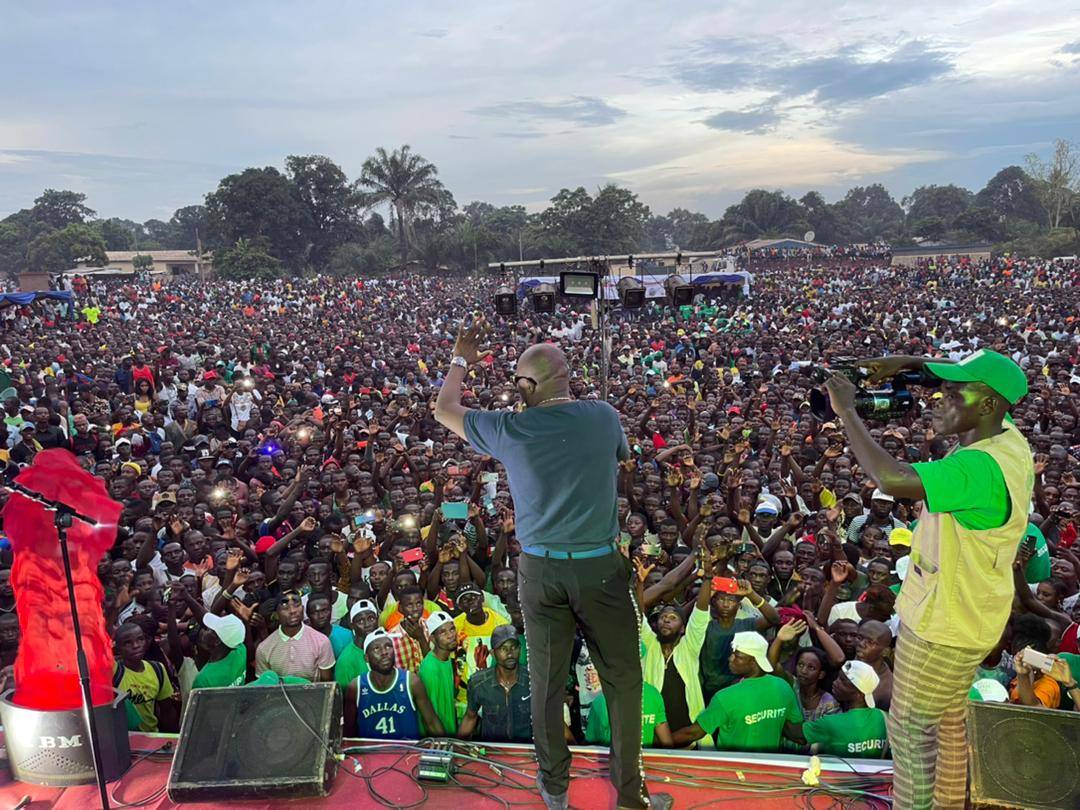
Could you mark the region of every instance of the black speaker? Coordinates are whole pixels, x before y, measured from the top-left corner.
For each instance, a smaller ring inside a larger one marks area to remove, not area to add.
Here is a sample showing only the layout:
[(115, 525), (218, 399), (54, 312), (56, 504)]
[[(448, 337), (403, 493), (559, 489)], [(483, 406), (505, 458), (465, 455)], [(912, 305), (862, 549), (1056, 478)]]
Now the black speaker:
[(968, 743), (971, 767), (971, 796), (973, 803), (1036, 810), (1074, 810), (1080, 806), (1080, 722), (1074, 712), (987, 702), (971, 701), (967, 717)]
[(222, 801), (226, 799), (307, 797), (327, 795), (338, 767), (334, 753), (340, 752), (342, 705), (341, 694), (334, 683), (309, 684), (193, 689), (186, 706), (168, 784), (168, 795), (172, 801)]

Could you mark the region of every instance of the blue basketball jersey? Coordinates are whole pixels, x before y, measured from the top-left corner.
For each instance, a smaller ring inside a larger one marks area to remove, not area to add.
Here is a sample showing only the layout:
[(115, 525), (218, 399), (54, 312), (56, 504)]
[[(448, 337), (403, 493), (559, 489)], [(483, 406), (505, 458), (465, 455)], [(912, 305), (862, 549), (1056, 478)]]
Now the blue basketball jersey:
[(412, 698), (408, 671), (398, 668), (392, 685), (383, 692), (376, 690), (370, 680), (370, 672), (359, 676), (359, 688), (357, 692), (357, 722), (359, 736), (373, 738), (404, 739), (419, 739), (419, 717)]

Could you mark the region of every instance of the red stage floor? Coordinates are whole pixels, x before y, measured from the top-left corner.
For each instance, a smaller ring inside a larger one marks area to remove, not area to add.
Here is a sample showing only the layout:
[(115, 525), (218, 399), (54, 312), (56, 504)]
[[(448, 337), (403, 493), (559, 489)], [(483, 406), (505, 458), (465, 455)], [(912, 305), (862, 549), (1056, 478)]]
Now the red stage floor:
[[(857, 793), (861, 789), (888, 796), (891, 786), (891, 762), (861, 760), (848, 763), (823, 757), (820, 790), (813, 794), (799, 780), (809, 758), (799, 756), (702, 753), (692, 752), (668, 753), (650, 752), (644, 757), (650, 791), (672, 793), (677, 810), (723, 807), (769, 808), (828, 807), (839, 798), (846, 798), (848, 807), (882, 808), (884, 804)], [(488, 764), (467, 763), (460, 781), (464, 787), (427, 786), (427, 797), (406, 773), (377, 770), (396, 763), (404, 772), (411, 772), (416, 766), (418, 753), (381, 751), (360, 754), (343, 762), (330, 795), (321, 799), (195, 803), (181, 805), (191, 809), (220, 807), (379, 808), (368, 782), (383, 796), (387, 806), (438, 808), (481, 810), (511, 806), (543, 807), (530, 778), (508, 773), (499, 774)], [(120, 780), (109, 785), (115, 807), (136, 805), (153, 810), (176, 807), (163, 792), (169, 774), (169, 760), (141, 759)], [(615, 795), (606, 778), (606, 751), (594, 748), (575, 748), (570, 803), (576, 810), (598, 810), (615, 807)], [(9, 782), (0, 786), (0, 810), (14, 808), (26, 796), (30, 810), (93, 810), (100, 806), (95, 785), (61, 789)], [(487, 746), (485, 754), (502, 765), (535, 775), (535, 763), (530, 746)], [(172, 736), (132, 735), (132, 754), (157, 749)], [(497, 781), (515, 781), (524, 789), (496, 785)], [(352, 776), (358, 758), (365, 780)]]

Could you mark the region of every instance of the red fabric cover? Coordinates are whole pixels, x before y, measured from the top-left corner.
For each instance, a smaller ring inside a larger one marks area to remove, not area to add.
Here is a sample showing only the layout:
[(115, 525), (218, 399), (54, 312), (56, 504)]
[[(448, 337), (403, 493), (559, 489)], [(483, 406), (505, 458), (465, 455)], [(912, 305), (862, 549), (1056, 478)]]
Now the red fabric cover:
[[(13, 701), (21, 706), (50, 710), (78, 708), (81, 704), (74, 634), (58, 537), (51, 511), (15, 492), (3, 509), (3, 523), (15, 553), (11, 578), (22, 635), (14, 669), (17, 686)], [(38, 452), (31, 466), (18, 475), (16, 482), (51, 499), (62, 501), (100, 523), (94, 528), (76, 519), (68, 532), (68, 543), (84, 648), (87, 656), (94, 704), (112, 700), (113, 653), (102, 607), (104, 589), (97, 573), (98, 562), (114, 542), (121, 505), (108, 497), (104, 482), (83, 469), (71, 452), (58, 448)]]

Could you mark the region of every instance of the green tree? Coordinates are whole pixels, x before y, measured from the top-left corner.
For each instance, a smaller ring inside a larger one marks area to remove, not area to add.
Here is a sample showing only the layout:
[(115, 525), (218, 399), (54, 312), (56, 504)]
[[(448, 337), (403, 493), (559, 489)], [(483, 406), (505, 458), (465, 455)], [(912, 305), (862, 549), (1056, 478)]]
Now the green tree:
[(62, 228), (41, 233), (30, 242), (27, 259), (27, 269), (38, 272), (59, 273), (73, 268), (78, 262), (84, 262), (91, 266), (104, 266), (107, 261), (104, 242), (100, 234), (89, 225), (74, 223)]
[(160, 250), (168, 249), (173, 233), (169, 223), (159, 219), (149, 219), (140, 226), (136, 249)]
[(396, 250), (395, 239), (387, 233), (370, 240), (367, 244), (352, 242), (341, 245), (334, 249), (327, 264), (326, 271), (332, 275), (345, 277), (352, 276), (368, 277), (386, 272), (394, 262)]
[(649, 207), (638, 200), (637, 195), (627, 189), (608, 183), (600, 189), (593, 201), (589, 214), (592, 230), (592, 241), (587, 243), (591, 253), (603, 255), (615, 255), (636, 252), (644, 243), (646, 225), (651, 215)]
[(939, 241), (943, 240), (949, 228), (945, 220), (938, 216), (931, 215), (911, 222), (908, 226), (909, 232), (919, 240)]
[(339, 246), (357, 238), (361, 223), (360, 219), (361, 203), (360, 195), (350, 184), (343, 170), (328, 158), (320, 155), (302, 156), (293, 155), (286, 158), (286, 173), (300, 202), (307, 214), (306, 220), (309, 226), (305, 236), (310, 246), (310, 265), (321, 269), (325, 266), (332, 252)]
[(85, 205), (86, 194), (63, 190), (46, 189), (35, 201), (31, 213), (32, 221), (44, 223), (54, 229), (59, 230), (71, 224), (82, 224), (95, 216), (95, 212)]
[(0, 223), (0, 272), (5, 272), (13, 275), (25, 270), (28, 246), (27, 231), (25, 225), (10, 218)]
[(283, 269), (281, 261), (269, 252), (269, 242), (264, 238), (248, 239), (241, 237), (231, 246), (217, 253), (214, 260), (215, 271), (223, 278), (234, 280), (266, 280), (280, 277)]
[(1048, 160), (1044, 160), (1034, 153), (1027, 155), (1027, 172), (1035, 182), (1036, 191), (1050, 227), (1052, 231), (1058, 228), (1069, 211), (1075, 194), (1080, 193), (1080, 149), (1077, 145), (1058, 138), (1054, 143), (1053, 153)]
[(1009, 223), (1022, 220), (1045, 226), (1047, 222), (1046, 214), (1042, 206), (1035, 181), (1020, 166), (1009, 166), (996, 173), (976, 195), (974, 204), (987, 208), (996, 216), (1002, 219), (1007, 228)]
[(124, 220), (116, 218), (95, 221), (93, 225), (101, 235), (107, 250), (112, 251), (126, 251), (131, 250), (134, 244), (134, 232), (126, 225)]
[(904, 220), (904, 211), (882, 184), (873, 185), (852, 188), (834, 207), (838, 216), (842, 233), (838, 241), (861, 243), (896, 240), (902, 231)]
[(148, 271), (152, 269), (153, 265), (153, 259), (151, 256), (144, 254), (138, 254), (133, 257), (133, 266), (136, 271)]
[(1002, 240), (1006, 235), (1005, 218), (996, 214), (986, 205), (975, 205), (957, 217), (952, 226), (959, 234), (961, 241), (968, 241), (972, 238), (984, 241), (995, 242)]
[(805, 216), (811, 230), (815, 233), (814, 241), (825, 244), (834, 244), (842, 241), (843, 233), (840, 218), (835, 206), (828, 204), (820, 193), (816, 191), (809, 191), (799, 201), (805, 211)]
[(206, 209), (201, 205), (191, 205), (177, 209), (169, 221), (168, 241), (165, 246), (170, 249), (196, 250), (207, 237), (209, 231)]
[(380, 146), (375, 155), (365, 160), (357, 184), (362, 193), (361, 202), (366, 206), (389, 205), (397, 234), (400, 264), (407, 263), (414, 217), (428, 213), (444, 201), (445, 189), (439, 178), (436, 166), (412, 151), (408, 144), (389, 153)]
[(719, 238), (722, 245), (728, 245), (743, 241), (764, 238), (788, 237), (800, 239), (809, 228), (805, 210), (795, 201), (780, 191), (770, 191), (755, 189), (746, 194), (740, 203), (729, 207), (722, 218)]
[(306, 263), (308, 243), (305, 236), (311, 226), (308, 216), (289, 179), (274, 167), (253, 168), (225, 177), (206, 199), (206, 211), (215, 247), (234, 246), (238, 240), (265, 240), (265, 250), (278, 259), (291, 271), (299, 271)]
[[(907, 211), (907, 219), (910, 231), (919, 235), (918, 228), (912, 227), (921, 223), (924, 231), (929, 224), (938, 229), (935, 223), (940, 222), (946, 232), (953, 230), (957, 219), (970, 208), (974, 200), (974, 194), (966, 189), (953, 185), (930, 185), (919, 187), (901, 202)], [(938, 237), (923, 236), (925, 238), (943, 238), (944, 232)]]

